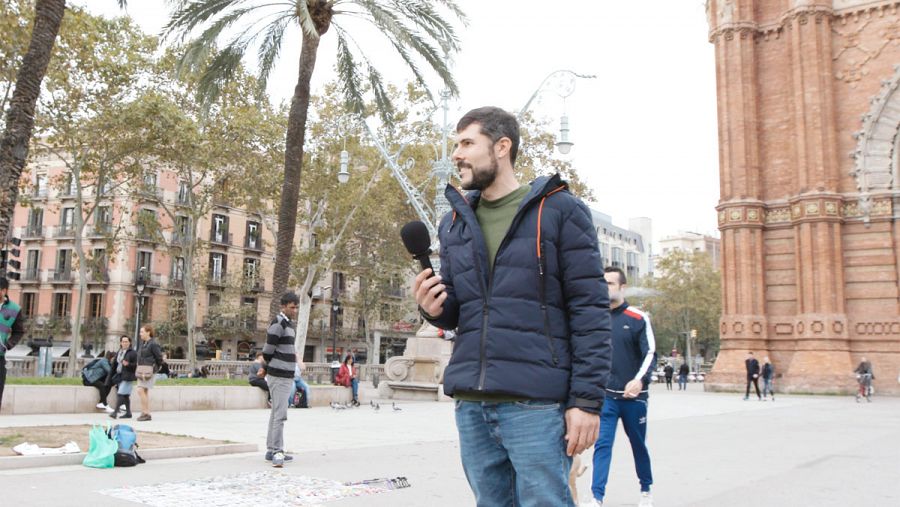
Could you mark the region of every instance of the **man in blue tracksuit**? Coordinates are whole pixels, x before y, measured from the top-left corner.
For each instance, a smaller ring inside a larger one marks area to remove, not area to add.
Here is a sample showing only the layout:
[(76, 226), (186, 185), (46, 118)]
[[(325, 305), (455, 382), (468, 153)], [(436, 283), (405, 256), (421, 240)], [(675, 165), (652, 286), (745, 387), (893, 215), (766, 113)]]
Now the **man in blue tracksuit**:
[(606, 386), (606, 401), (602, 408), (600, 430), (593, 457), (593, 470), (592, 491), (596, 505), (602, 505), (609, 473), (613, 446), (619, 418), (630, 441), (641, 491), (639, 507), (652, 507), (650, 488), (652, 477), (650, 458), (645, 442), (647, 424), (648, 388), (655, 361), (655, 340), (648, 316), (640, 310), (630, 307), (624, 299), (624, 288), (627, 281), (624, 273), (619, 267), (606, 267), (604, 275), (608, 286), (612, 323), (613, 356), (610, 376)]

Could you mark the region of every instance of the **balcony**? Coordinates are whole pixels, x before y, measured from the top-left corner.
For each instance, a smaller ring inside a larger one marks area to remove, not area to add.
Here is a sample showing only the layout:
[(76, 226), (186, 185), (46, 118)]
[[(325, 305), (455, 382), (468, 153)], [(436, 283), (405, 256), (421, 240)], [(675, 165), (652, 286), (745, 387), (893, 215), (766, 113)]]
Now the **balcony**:
[(224, 272), (217, 273), (213, 272), (212, 274), (211, 272), (207, 281), (207, 286), (214, 287), (224, 287), (226, 284), (226, 277)]
[(57, 226), (53, 234), (53, 237), (58, 239), (63, 238), (74, 238), (75, 232), (74, 225), (70, 224), (62, 224)]
[(99, 223), (94, 225), (88, 233), (87, 236), (98, 237), (103, 237), (111, 235), (112, 231), (112, 224), (108, 223)]
[(175, 203), (176, 201), (176, 205), (181, 206), (189, 206), (190, 204), (190, 196), (186, 193), (182, 194), (180, 191), (176, 196)]
[(43, 239), (43, 229), (41, 225), (28, 225), (23, 231), (22, 239)]
[(107, 270), (103, 269), (89, 269), (87, 272), (87, 283), (92, 284), (105, 284), (109, 283), (109, 274)]
[(156, 230), (151, 230), (150, 228), (142, 227), (138, 227), (135, 236), (135, 240), (138, 241), (152, 243), (159, 243), (159, 232)]
[(406, 287), (388, 287), (385, 291), (385, 296), (389, 297), (402, 299), (406, 297)]
[(265, 290), (265, 283), (263, 279), (257, 276), (249, 277), (245, 276), (242, 283), (242, 286), (245, 291), (260, 292)]
[[(144, 276), (144, 280), (147, 288), (158, 288), (162, 287), (161, 278), (161, 274), (151, 273), (150, 272), (149, 276), (145, 270)], [(137, 280), (139, 276), (139, 270), (135, 271), (133, 280)]]
[(48, 270), (48, 282), (55, 284), (72, 284), (75, 273), (70, 269), (56, 270)]
[(248, 236), (244, 242), (244, 248), (248, 250), (259, 252), (264, 252), (264, 248), (262, 242), (260, 238)]
[(157, 201), (161, 201), (163, 198), (163, 190), (155, 185), (147, 185), (145, 184), (140, 187), (137, 192), (138, 195), (141, 199)]
[(178, 279), (170, 278), (168, 289), (173, 290), (184, 291), (184, 279)]
[(33, 189), (30, 195), (32, 199), (46, 199), (48, 195), (48, 189), (45, 187), (39, 187)]
[(23, 272), (20, 280), (18, 281), (22, 284), (29, 283), (40, 283), (42, 280), (42, 270), (35, 268), (28, 268)]
[(214, 245), (228, 246), (232, 245), (233, 235), (229, 233), (225, 232), (220, 232), (212, 231), (210, 238), (210, 243)]
[(188, 237), (186, 234), (179, 232), (173, 232), (171, 242), (172, 245), (176, 245), (183, 246), (187, 244)]

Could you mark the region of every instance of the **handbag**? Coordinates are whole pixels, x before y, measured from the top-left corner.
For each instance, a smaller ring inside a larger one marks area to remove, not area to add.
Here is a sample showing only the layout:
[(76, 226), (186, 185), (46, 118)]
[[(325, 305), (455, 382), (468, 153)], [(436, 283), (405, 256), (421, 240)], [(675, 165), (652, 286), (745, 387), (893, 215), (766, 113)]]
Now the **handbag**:
[(150, 365), (138, 365), (136, 371), (136, 377), (140, 380), (145, 381), (150, 380), (153, 376), (153, 367)]
[(89, 450), (83, 461), (83, 465), (94, 468), (113, 468), (115, 461), (115, 455), (118, 450), (118, 443), (108, 435), (109, 428), (105, 429), (99, 425), (93, 425), (89, 435)]

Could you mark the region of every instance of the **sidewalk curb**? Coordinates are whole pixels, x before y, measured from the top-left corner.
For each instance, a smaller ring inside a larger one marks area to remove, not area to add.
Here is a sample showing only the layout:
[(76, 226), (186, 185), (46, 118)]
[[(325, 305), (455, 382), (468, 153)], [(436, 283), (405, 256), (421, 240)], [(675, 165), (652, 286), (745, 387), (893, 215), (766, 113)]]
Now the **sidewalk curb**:
[[(216, 455), (246, 453), (259, 451), (256, 444), (237, 443), (235, 444), (225, 444), (202, 446), (180, 447), (163, 448), (139, 450), (139, 454), (146, 460), (212, 456)], [(87, 453), (78, 453), (76, 454), (40, 456), (12, 456), (0, 457), (0, 471), (5, 470), (73, 465), (80, 465)]]

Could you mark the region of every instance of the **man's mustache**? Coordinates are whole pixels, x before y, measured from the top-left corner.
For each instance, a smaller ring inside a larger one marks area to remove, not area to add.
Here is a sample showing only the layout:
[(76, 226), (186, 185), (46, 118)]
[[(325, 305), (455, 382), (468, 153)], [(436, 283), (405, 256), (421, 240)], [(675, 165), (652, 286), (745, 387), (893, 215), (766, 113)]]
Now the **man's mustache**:
[(471, 169), (473, 169), (473, 166), (471, 164), (461, 161), (457, 163), (457, 168), (460, 169), (466, 168)]

